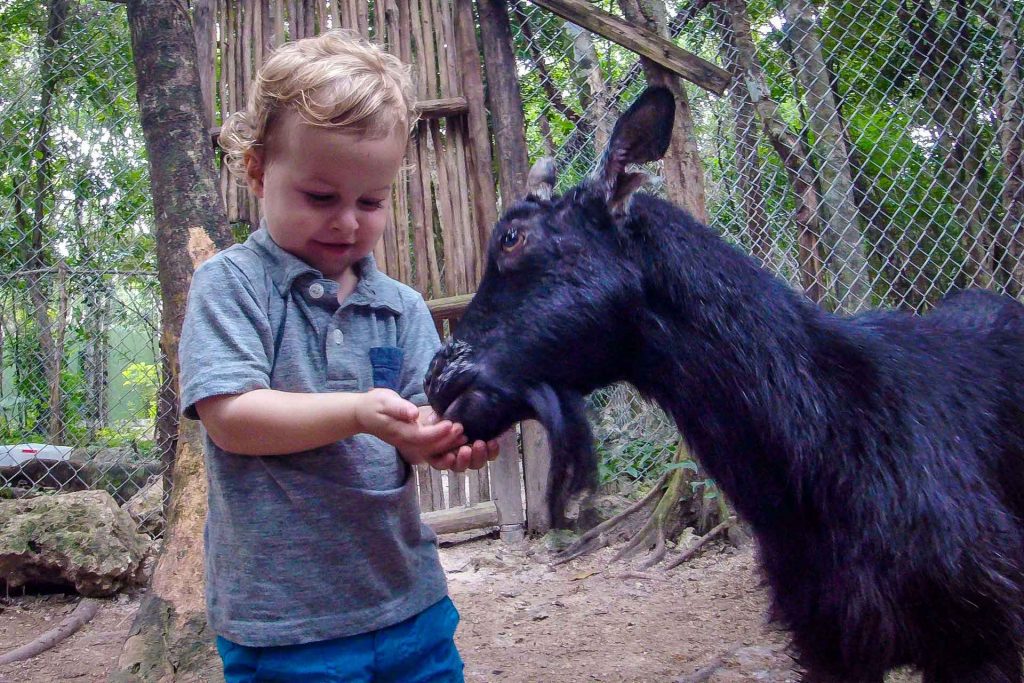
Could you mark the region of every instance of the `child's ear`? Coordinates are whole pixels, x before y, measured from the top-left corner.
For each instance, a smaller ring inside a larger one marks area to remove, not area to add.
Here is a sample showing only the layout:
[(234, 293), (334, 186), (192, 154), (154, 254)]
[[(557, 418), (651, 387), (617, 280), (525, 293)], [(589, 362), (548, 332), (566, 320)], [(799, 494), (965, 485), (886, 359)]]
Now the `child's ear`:
[(252, 193), (260, 199), (263, 199), (264, 191), (265, 157), (263, 148), (255, 148), (247, 150), (244, 154), (244, 161), (246, 172), (246, 178), (248, 186)]

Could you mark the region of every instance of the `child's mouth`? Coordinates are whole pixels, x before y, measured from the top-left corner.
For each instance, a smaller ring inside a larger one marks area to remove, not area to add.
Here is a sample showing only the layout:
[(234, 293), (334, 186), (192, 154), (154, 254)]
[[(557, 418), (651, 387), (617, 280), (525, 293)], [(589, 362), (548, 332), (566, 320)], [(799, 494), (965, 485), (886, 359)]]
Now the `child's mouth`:
[(336, 256), (341, 256), (347, 254), (352, 249), (353, 245), (351, 244), (333, 243), (317, 242), (318, 247), (329, 254)]

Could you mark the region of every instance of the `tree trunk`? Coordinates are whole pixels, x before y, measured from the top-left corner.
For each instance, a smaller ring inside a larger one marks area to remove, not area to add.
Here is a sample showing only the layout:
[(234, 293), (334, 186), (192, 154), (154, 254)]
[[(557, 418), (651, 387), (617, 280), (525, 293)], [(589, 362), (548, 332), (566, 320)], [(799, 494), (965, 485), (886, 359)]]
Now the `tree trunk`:
[[(159, 277), (162, 295), (161, 348), (171, 375), (165, 386), (177, 387), (177, 349), (191, 275), (200, 261), (233, 241), (218, 193), (213, 154), (205, 123), (194, 36), (186, 0), (145, 1), (129, 0), (128, 11), (142, 124), (147, 147), (154, 209)], [(165, 541), (147, 592), (120, 657), (112, 681), (168, 681), (217, 680), (220, 665), (206, 621), (203, 596), (202, 532), (206, 509), (206, 488), (201, 432), (198, 423), (186, 420), (175, 435), (164, 435), (178, 444)], [(160, 396), (172, 421), (178, 415), (176, 397)]]
[[(735, 85), (729, 89), (729, 98), (733, 114), (735, 145), (735, 166), (737, 170), (741, 209), (739, 220), (743, 223), (751, 253), (766, 267), (772, 266), (772, 243), (765, 206), (765, 196), (761, 183), (758, 155), (757, 115), (748, 92), (740, 85)], [(742, 73), (736, 57), (736, 49), (731, 40), (722, 40), (723, 65), (733, 76), (735, 84), (742, 84)], [(731, 20), (724, 8), (715, 6), (714, 10), (716, 22), (724, 38), (732, 32)]]
[(997, 30), (1001, 42), (1000, 67), (1002, 78), (1002, 91), (1000, 101), (999, 139), (1001, 144), (1004, 179), (1002, 198), (1004, 213), (1000, 230), (1000, 238), (1003, 244), (1001, 271), (1007, 282), (1007, 290), (1012, 296), (1019, 297), (1024, 293), (1024, 89), (1022, 85), (1021, 72), (1024, 68), (1024, 51), (1022, 51), (1013, 10), (1013, 3), (1009, 0), (997, 0), (998, 13)]
[(792, 47), (792, 54), (805, 95), (809, 111), (808, 122), (820, 160), (821, 215), (828, 228), (819, 234), (830, 250), (825, 261), (832, 275), (837, 307), (850, 312), (861, 309), (870, 304), (870, 287), (861, 229), (853, 191), (853, 183), (848, 162), (848, 154), (823, 55), (813, 6), (806, 0), (787, 0), (784, 11)]
[(52, 333), (53, 355), (51, 361), (49, 381), (49, 423), (47, 431), (49, 443), (64, 443), (65, 437), (63, 414), (61, 378), (63, 363), (69, 304), (67, 273), (66, 262), (62, 259), (58, 263), (56, 288), (58, 293), (58, 303), (56, 319)]
[(70, 6), (69, 0), (50, 0), (47, 29), (43, 42), (40, 72), (41, 87), (39, 111), (34, 142), (33, 195), (29, 222), (29, 208), (18, 196), (14, 197), (18, 204), (17, 221), (23, 232), (30, 237), (27, 256), (22, 260), (27, 266), (27, 285), (33, 317), (38, 328), (41, 366), (48, 394), (47, 407), (36, 426), (44, 430), (47, 441), (57, 443), (63, 430), (59, 390), (60, 358), (49, 313), (48, 261), (45, 234), (46, 207), (54, 193), (51, 174), (52, 153), (50, 147), (50, 134), (53, 121), (53, 111), (61, 73), (54, 63), (64, 37)]
[(938, 128), (939, 136), (936, 146), (944, 162), (943, 166), (954, 207), (954, 212), (962, 229), (961, 244), (965, 257), (962, 286), (992, 287), (993, 281), (993, 241), (984, 221), (980, 176), (983, 170), (980, 134), (973, 113), (978, 101), (977, 93), (969, 87), (972, 79), (970, 71), (975, 63), (959, 43), (964, 39), (965, 10), (960, 2), (950, 18), (954, 28), (944, 30), (939, 24), (937, 12), (927, 0), (912, 0), (912, 7), (906, 8), (901, 3), (899, 12), (910, 49), (910, 56), (919, 69), (919, 77), (929, 114)]
[(796, 210), (794, 218), (797, 226), (798, 269), (805, 294), (812, 300), (821, 303), (825, 296), (819, 241), (820, 220), (818, 198), (814, 182), (813, 170), (802, 142), (788, 127), (778, 110), (778, 105), (771, 99), (762, 68), (757, 58), (745, 0), (726, 0), (724, 16), (730, 29), (724, 39), (732, 41), (736, 56), (738, 72), (733, 88), (744, 88), (748, 94), (766, 135), (782, 162), (796, 197)]
[(580, 106), (594, 133), (594, 146), (598, 155), (605, 148), (610, 137), (612, 126), (614, 122), (612, 104), (600, 66), (599, 59), (590, 32), (568, 22), (564, 25), (573, 42), (573, 58), (579, 91)]
[(528, 170), (528, 153), (526, 145), (523, 106), (517, 80), (517, 71), (507, 4), (505, 0), (477, 0), (487, 82), (487, 97), (492, 119), (493, 134), (498, 158), (500, 197), (503, 207), (507, 208), (524, 189)]
[[(674, 130), (668, 150), (663, 162), (663, 171), (668, 195), (678, 204), (704, 223), (708, 223), (710, 218), (706, 206), (705, 182), (702, 164), (698, 150), (692, 112), (687, 94), (680, 78), (648, 59), (639, 57), (649, 85), (663, 85), (673, 92), (676, 103)], [(661, 0), (618, 0), (627, 20), (664, 36), (668, 37), (668, 20), (665, 7)]]

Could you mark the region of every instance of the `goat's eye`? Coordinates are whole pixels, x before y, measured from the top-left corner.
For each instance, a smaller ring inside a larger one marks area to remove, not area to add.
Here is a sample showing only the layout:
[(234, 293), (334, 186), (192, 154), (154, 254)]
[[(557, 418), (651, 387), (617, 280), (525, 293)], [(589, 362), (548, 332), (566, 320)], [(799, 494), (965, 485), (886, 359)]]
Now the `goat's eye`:
[(521, 247), (526, 241), (526, 233), (513, 226), (509, 228), (507, 232), (501, 237), (501, 246), (504, 251), (508, 252), (513, 251)]

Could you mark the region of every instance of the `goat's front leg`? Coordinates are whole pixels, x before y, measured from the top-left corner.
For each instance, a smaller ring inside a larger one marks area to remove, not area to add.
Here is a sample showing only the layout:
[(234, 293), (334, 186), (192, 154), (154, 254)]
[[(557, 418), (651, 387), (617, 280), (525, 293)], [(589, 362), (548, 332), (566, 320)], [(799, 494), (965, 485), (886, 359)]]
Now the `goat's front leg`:
[(1022, 683), (1024, 679), (1024, 670), (1019, 649), (1012, 646), (986, 660), (967, 663), (963, 661), (925, 668), (923, 672), (922, 683)]

